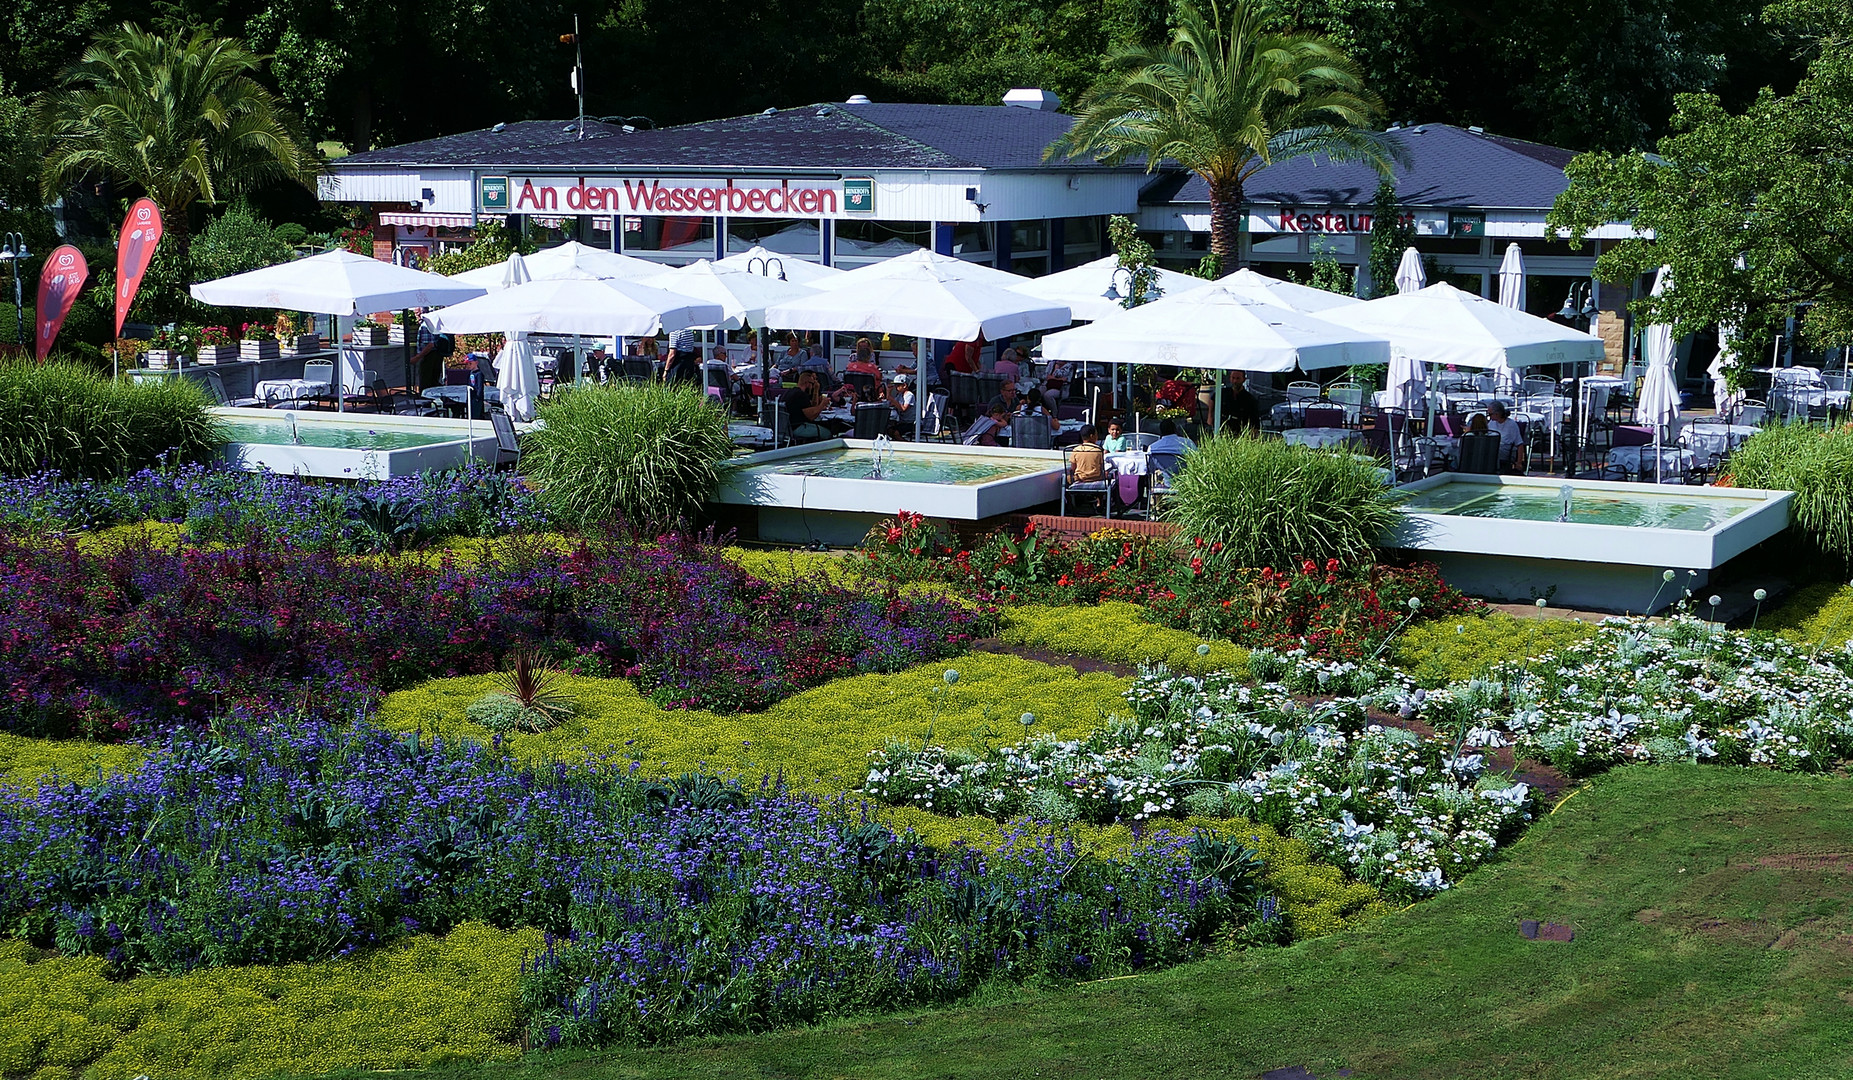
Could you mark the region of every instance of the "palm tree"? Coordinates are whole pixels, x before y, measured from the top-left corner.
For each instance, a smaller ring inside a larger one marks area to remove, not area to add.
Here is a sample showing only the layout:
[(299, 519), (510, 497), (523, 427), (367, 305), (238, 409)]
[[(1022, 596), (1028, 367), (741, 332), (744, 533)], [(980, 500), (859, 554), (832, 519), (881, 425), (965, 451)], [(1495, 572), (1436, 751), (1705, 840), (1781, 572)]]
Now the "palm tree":
[(1151, 171), (1169, 158), (1201, 177), (1210, 189), (1212, 251), (1229, 264), (1236, 259), (1246, 182), (1265, 165), (1299, 156), (1322, 154), (1333, 160), (1363, 160), (1387, 174), (1395, 151), (1382, 135), (1368, 128), (1380, 105), (1364, 87), (1359, 69), (1342, 50), (1316, 35), (1268, 30), (1265, 5), (1257, 0), (1234, 0), (1226, 12), (1218, 0), (1182, 0), (1172, 41), (1161, 47), (1121, 46), (1108, 57), (1108, 73), (1079, 100), (1075, 125), (1045, 151), (1045, 160), (1091, 154), (1111, 165), (1142, 155)]
[(262, 61), (239, 42), (196, 31), (190, 38), (166, 37), (126, 24), (97, 38), (67, 75), (61, 89), (45, 96), (41, 120), (52, 142), (41, 179), (48, 198), (66, 184), (102, 175), (141, 189), (160, 209), (176, 250), (184, 255), (190, 244), (188, 212), (195, 201), (217, 203), (276, 179), (311, 184), (319, 168), (317, 155), (305, 144), (294, 121), (275, 96), (251, 77)]

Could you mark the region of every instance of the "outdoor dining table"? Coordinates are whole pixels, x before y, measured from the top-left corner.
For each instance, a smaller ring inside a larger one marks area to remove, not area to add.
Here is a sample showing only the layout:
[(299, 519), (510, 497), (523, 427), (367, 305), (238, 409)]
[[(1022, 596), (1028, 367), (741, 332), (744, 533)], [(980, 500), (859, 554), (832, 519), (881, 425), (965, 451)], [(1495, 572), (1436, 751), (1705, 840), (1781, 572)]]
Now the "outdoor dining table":
[(770, 447), (776, 437), (773, 430), (764, 426), (739, 422), (729, 422), (728, 429), (730, 438), (735, 445), (752, 448)]
[(318, 382), (297, 378), (261, 380), (254, 383), (254, 396), (270, 403), (303, 399), (330, 392), (331, 384), (327, 382)]
[(1274, 420), (1284, 425), (1303, 426), (1306, 411), (1310, 409), (1322, 409), (1343, 410), (1347, 420), (1353, 422), (1357, 421), (1361, 409), (1359, 405), (1324, 399), (1306, 399), (1281, 402), (1273, 406), (1271, 414)]
[[(1649, 446), (1623, 446), (1613, 448), (1608, 452), (1607, 462), (1644, 478), (1654, 472), (1653, 448)], [(1660, 472), (1670, 475), (1677, 475), (1696, 464), (1696, 457), (1692, 450), (1683, 447), (1661, 446)]]
[(1144, 476), (1147, 471), (1147, 455), (1145, 451), (1129, 450), (1105, 454), (1105, 458), (1122, 475)]
[[(461, 404), (467, 403), (471, 396), (471, 388), (467, 386), (455, 386), (445, 385), (425, 388), (420, 395), (428, 399)], [(484, 387), (484, 399), (492, 402), (501, 400), (499, 388), (492, 386)]]
[(1756, 426), (1694, 423), (1681, 432), (1679, 441), (1686, 447), (1700, 454), (1725, 454), (1759, 431)]
[(1325, 428), (1301, 428), (1287, 431), (1283, 435), (1284, 440), (1291, 444), (1318, 448), (1322, 448), (1342, 445), (1358, 438), (1359, 432), (1345, 428)]
[(1438, 459), (1451, 470), (1458, 459), (1459, 440), (1453, 436), (1436, 435), (1419, 437), (1414, 440), (1415, 444), (1424, 451), (1427, 460), (1432, 461)]

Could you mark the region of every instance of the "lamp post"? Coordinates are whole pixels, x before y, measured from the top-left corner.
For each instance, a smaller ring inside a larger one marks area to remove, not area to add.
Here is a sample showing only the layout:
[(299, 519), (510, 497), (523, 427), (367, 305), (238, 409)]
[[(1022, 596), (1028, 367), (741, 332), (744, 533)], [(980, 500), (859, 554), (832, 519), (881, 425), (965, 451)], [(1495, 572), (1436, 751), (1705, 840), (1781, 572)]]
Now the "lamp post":
[(15, 290), (16, 339), (19, 346), (23, 351), (26, 343), (23, 320), (23, 298), (21, 282), (19, 275), (19, 262), (31, 256), (24, 234), (10, 232), (0, 236), (0, 259), (11, 261)]

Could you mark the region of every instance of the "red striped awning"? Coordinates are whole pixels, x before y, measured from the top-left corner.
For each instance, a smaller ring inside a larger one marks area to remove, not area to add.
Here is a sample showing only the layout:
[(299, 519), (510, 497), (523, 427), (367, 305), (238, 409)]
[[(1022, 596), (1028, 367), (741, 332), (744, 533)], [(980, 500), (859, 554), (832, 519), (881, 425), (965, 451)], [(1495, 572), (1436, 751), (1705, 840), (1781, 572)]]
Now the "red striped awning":
[(503, 221), (503, 215), (481, 215), (477, 217), (467, 214), (429, 213), (421, 212), (396, 212), (379, 214), (379, 224), (418, 227), (439, 227), (468, 228), (480, 221)]

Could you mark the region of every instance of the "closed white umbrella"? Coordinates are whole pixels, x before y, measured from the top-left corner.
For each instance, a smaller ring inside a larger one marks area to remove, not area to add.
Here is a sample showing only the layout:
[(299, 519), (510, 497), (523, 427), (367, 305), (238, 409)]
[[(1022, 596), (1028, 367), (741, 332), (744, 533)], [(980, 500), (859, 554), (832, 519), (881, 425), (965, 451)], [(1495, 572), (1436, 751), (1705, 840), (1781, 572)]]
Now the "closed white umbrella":
[(345, 331), (339, 320), (361, 314), (450, 304), (481, 296), (485, 289), (435, 274), (360, 255), (342, 249), (190, 286), (191, 295), (201, 302), (220, 306), (272, 308), (336, 315), (336, 345), (341, 359), (337, 408), (341, 408), (345, 392), (364, 390), (364, 364), (358, 351), (338, 348)]
[(755, 246), (743, 252), (732, 254), (721, 260), (715, 265), (775, 278), (801, 285), (815, 285), (819, 282), (841, 277), (846, 271), (759, 246)]
[(1405, 249), (1401, 257), (1395, 278), (1398, 294), (1408, 294), (1418, 292), (1427, 286), (1425, 272), (1420, 255), (1413, 246)]
[(539, 387), (538, 372), (533, 348), (526, 332), (514, 332), (507, 335), (506, 342), (497, 359), (498, 387), (504, 412), (513, 420), (520, 422), (533, 421), (535, 414), (535, 403)]
[(1244, 267), (1222, 278), (1215, 283), (1238, 293), (1298, 312), (1317, 315), (1327, 310), (1355, 305), (1362, 302), (1359, 298), (1282, 280), (1262, 274)]
[(601, 280), (577, 272), (569, 276), (539, 278), (425, 315), (425, 323), (437, 333), (509, 333), (520, 332), (637, 337), (721, 322), (725, 314), (718, 304), (624, 280)]
[(530, 272), (525, 259), (518, 251), (510, 254), (501, 267), (502, 273), (495, 288), (509, 288), (529, 282), (533, 276)]
[[(1515, 242), (1508, 245), (1498, 273), (1500, 305), (1520, 311), (1526, 311), (1527, 297), (1526, 275), (1523, 255), (1519, 245)], [(1500, 385), (1516, 385), (1517, 379), (1514, 371), (1502, 363), (1494, 364), (1493, 370)]]
[(706, 259), (641, 280), (643, 284), (719, 304), (725, 316), (716, 326), (701, 328), (738, 329), (748, 326), (764, 326), (765, 309), (772, 305), (814, 295), (818, 292), (812, 287), (727, 267)]
[(1732, 389), (1729, 385), (1727, 371), (1736, 362), (1738, 325), (1734, 322), (1721, 324), (1718, 331), (1720, 348), (1706, 370), (1712, 382), (1715, 408), (1720, 415), (1728, 416), (1736, 411), (1747, 396), (1741, 389)]
[(1019, 289), (1034, 279), (923, 249), (914, 249), (905, 253), (848, 271), (837, 277), (811, 282), (814, 287), (827, 291), (842, 289), (858, 283), (898, 275), (907, 275), (922, 267), (933, 270), (946, 279), (979, 283), (994, 288)]
[[(1645, 334), (1644, 351), (1647, 368), (1636, 409), (1636, 422), (1653, 425), (1656, 483), (1661, 479), (1662, 464), (1660, 450), (1664, 429), (1679, 417), (1679, 395), (1673, 372), (1674, 344), (1671, 325), (1661, 323), (1649, 325)], [(1652, 291), (1655, 296), (1663, 295), (1671, 286), (1670, 268), (1662, 265)]]
[[(1026, 279), (1010, 287), (1021, 293), (1067, 305), (1076, 320), (1094, 321), (1112, 316), (1127, 309), (1123, 292), (1128, 286), (1128, 273), (1120, 267), (1117, 256), (1107, 256), (1082, 265), (1038, 278)], [(1148, 302), (1206, 286), (1210, 282), (1195, 276), (1155, 267), (1157, 278), (1141, 302)]]
[[(666, 268), (661, 264), (570, 241), (523, 257), (529, 280), (538, 279), (576, 272), (599, 279), (635, 280), (660, 274)], [(504, 287), (506, 262), (457, 274), (452, 280), (476, 285), (490, 292)]]
[(1427, 394), (1428, 386), (1425, 367), (1422, 363), (1406, 353), (1392, 350), (1387, 379), (1388, 403), (1391, 407), (1410, 410), (1416, 402), (1424, 400)]

